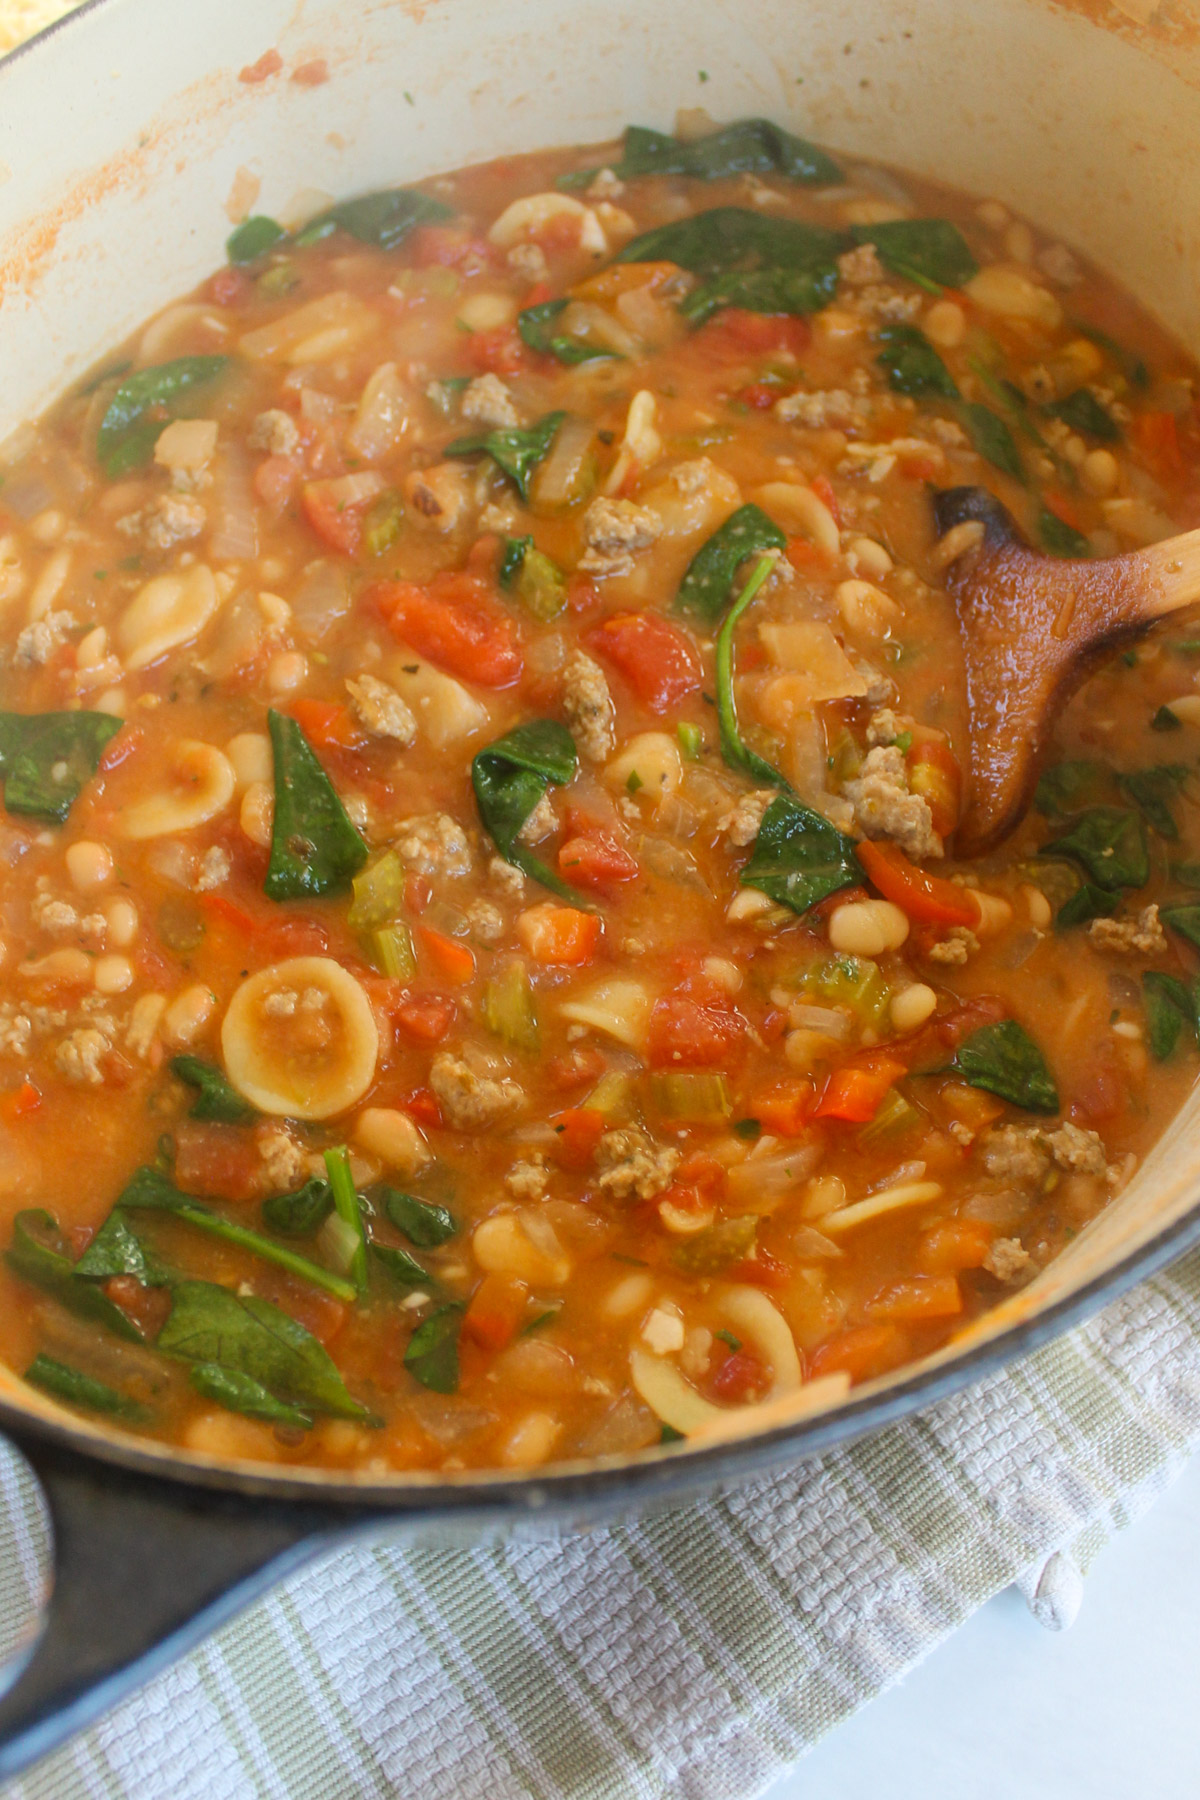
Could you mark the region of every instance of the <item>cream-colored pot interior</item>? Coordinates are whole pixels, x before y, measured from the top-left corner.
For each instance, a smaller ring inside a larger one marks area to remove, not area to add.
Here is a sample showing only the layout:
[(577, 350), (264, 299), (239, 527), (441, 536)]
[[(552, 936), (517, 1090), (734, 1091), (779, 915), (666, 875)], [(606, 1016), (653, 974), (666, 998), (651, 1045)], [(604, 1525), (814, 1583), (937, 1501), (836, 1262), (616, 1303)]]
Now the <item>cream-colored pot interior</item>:
[[(628, 121), (669, 128), (677, 108), (704, 105), (718, 120), (763, 113), (842, 152), (877, 157), (1003, 200), (1104, 264), (1192, 345), (1200, 344), (1200, 30), (1156, 26), (1154, 0), (986, 0), (853, 0), (642, 0), (599, 7), (570, 0), (211, 0), (193, 8), (151, 0), (98, 0), (0, 68), (0, 440), (147, 316), (219, 265), (230, 226), (224, 207), (240, 168), (262, 180), (257, 209), (282, 216), (306, 188), (347, 195), (509, 152), (616, 136)], [(1035, 1283), (971, 1330), (974, 1343), (1092, 1283), (1184, 1216), (1200, 1199), (1200, 1093), (1118, 1201)], [(275, 48), (283, 70), (256, 84), (238, 74)], [(293, 69), (323, 57), (331, 79), (315, 87), (290, 80)], [(57, 1409), (24, 1390), (23, 1402), (46, 1413)]]

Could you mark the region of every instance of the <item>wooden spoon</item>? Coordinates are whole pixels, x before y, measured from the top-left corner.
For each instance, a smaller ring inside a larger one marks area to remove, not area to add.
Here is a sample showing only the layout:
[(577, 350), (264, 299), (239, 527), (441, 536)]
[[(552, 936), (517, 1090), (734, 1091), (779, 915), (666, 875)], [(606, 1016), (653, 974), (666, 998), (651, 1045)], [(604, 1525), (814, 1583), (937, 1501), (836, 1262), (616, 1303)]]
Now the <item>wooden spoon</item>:
[(1037, 553), (1021, 540), (1009, 512), (985, 489), (961, 487), (936, 492), (933, 505), (939, 537), (969, 524), (983, 525), (983, 534), (965, 533), (969, 546), (947, 566), (947, 587), (956, 609), (966, 676), (968, 743), (966, 806), (954, 839), (956, 855), (968, 857), (990, 850), (1014, 829), (1028, 808), (1057, 714), (1096, 665), (1117, 646), (1143, 635), (1156, 620), (1200, 601), (1200, 529), (1106, 560), (1060, 559)]

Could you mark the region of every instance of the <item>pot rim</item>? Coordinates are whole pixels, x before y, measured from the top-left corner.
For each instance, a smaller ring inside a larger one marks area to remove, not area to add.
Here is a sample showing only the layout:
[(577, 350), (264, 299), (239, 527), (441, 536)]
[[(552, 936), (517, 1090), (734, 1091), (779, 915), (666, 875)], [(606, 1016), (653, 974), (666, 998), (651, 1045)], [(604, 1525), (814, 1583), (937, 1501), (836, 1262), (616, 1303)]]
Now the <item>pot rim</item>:
[[(136, 1437), (22, 1404), (0, 1392), (0, 1428), (15, 1439), (34, 1438), (67, 1448), (102, 1465), (203, 1490), (329, 1507), (334, 1523), (341, 1512), (375, 1512), (379, 1517), (428, 1514), (520, 1516), (566, 1510), (581, 1503), (609, 1502), (614, 1507), (630, 1497), (677, 1499), (725, 1480), (765, 1474), (877, 1431), (956, 1393), (1048, 1343), (1200, 1244), (1200, 1161), (1198, 1157), (1195, 1200), (1187, 1212), (1101, 1274), (958, 1354), (852, 1390), (846, 1399), (808, 1417), (728, 1441), (647, 1449), (626, 1457), (565, 1462), (519, 1476), (495, 1470), (464, 1471), (449, 1478), (412, 1472), (390, 1478), (354, 1479), (317, 1464), (277, 1469), (270, 1465), (219, 1460)], [(120, 0), (87, 0), (0, 57), (0, 76), (9, 64), (38, 55), (78, 22)]]

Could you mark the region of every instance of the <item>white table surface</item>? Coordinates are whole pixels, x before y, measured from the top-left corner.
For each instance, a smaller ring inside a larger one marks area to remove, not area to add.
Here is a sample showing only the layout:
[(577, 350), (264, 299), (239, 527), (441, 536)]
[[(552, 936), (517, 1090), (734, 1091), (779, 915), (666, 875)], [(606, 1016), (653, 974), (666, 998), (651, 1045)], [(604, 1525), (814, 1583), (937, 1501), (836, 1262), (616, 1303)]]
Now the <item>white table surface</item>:
[(1200, 1457), (1137, 1524), (1114, 1539), (1091, 1567), (1078, 1619), (1066, 1633), (1050, 1633), (1036, 1623), (1015, 1588), (996, 1597), (900, 1684), (827, 1736), (796, 1769), (769, 1789), (765, 1800), (924, 1800), (937, 1793), (981, 1800), (1198, 1800), (1200, 1788)]

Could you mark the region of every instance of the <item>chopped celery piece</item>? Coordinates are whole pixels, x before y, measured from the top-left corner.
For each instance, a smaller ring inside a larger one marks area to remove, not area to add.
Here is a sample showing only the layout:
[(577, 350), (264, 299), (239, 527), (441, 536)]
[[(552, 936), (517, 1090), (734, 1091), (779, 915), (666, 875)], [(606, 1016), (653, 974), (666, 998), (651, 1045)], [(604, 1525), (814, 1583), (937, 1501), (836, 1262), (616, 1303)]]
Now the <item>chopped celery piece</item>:
[(831, 776), (829, 785), (839, 790), (844, 782), (858, 776), (863, 760), (861, 751), (852, 734), (843, 728), (830, 750), (826, 762)]
[(894, 1087), (887, 1091), (874, 1118), (856, 1134), (858, 1143), (862, 1145), (871, 1145), (920, 1123), (921, 1113)]
[(401, 920), (363, 933), (362, 943), (371, 962), (383, 974), (394, 979), (407, 979), (415, 973), (416, 963), (409, 929)]
[(371, 931), (394, 920), (402, 909), (406, 876), (403, 864), (395, 851), (388, 850), (353, 878), (353, 898), (346, 920), (351, 929), (358, 932)]
[(649, 1096), (654, 1110), (664, 1119), (693, 1122), (722, 1121), (730, 1116), (732, 1105), (724, 1074), (714, 1071), (657, 1072), (649, 1077)]
[(562, 613), (567, 603), (567, 582), (565, 576), (551, 558), (531, 545), (525, 550), (513, 587), (515, 593), (522, 606), (539, 622), (549, 622)]
[(506, 1042), (520, 1048), (535, 1051), (539, 1044), (539, 1029), (532, 988), (525, 964), (518, 959), (510, 962), (489, 979), (484, 988), (482, 999), (482, 1016), (489, 1029)]
[(799, 986), (834, 1004), (852, 1008), (862, 1024), (877, 1025), (884, 1016), (889, 997), (889, 990), (876, 962), (848, 954), (824, 959), (808, 968), (800, 978)]
[(677, 739), (682, 753), (685, 759), (691, 761), (700, 760), (704, 747), (704, 736), (699, 726), (687, 722), (682, 722), (677, 725)]
[(387, 490), (376, 499), (365, 515), (363, 541), (369, 555), (378, 556), (390, 547), (400, 532), (404, 518), (404, 505), (400, 494), (393, 490)]
[(470, 935), (470, 922), (465, 912), (443, 901), (437, 900), (430, 903), (422, 915), (422, 924), (447, 937), (465, 937)]
[(674, 1265), (687, 1273), (700, 1274), (714, 1274), (747, 1257), (754, 1246), (759, 1220), (757, 1215), (749, 1214), (721, 1221), (678, 1245), (673, 1256)]
[(634, 1080), (626, 1071), (610, 1070), (604, 1075), (582, 1103), (583, 1108), (600, 1112), (608, 1119), (625, 1118), (631, 1116)]

